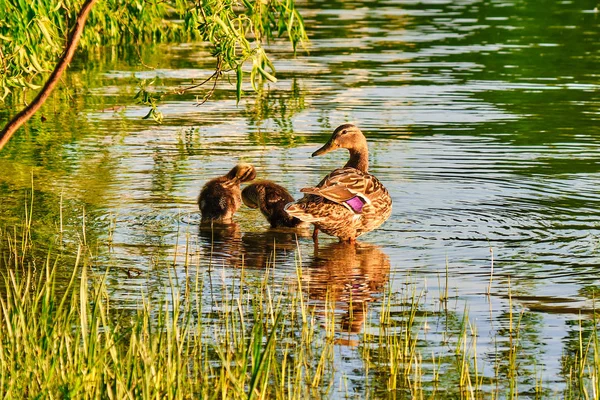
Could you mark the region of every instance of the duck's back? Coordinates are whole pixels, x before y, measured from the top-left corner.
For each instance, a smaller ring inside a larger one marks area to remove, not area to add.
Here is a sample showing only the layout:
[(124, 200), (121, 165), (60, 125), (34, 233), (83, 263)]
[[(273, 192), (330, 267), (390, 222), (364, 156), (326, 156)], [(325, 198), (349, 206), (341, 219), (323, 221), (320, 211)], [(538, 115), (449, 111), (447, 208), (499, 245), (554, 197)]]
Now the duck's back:
[(205, 184), (200, 193), (198, 200), (199, 209), (200, 209), (203, 221), (209, 220), (228, 221), (239, 208), (241, 204), (240, 190), (239, 185), (234, 184), (225, 177), (220, 177), (211, 180)]
[(242, 198), (244, 203), (251, 208), (259, 208), (261, 212), (270, 223), (272, 228), (283, 227), (297, 227), (302, 221), (289, 215), (284, 209), (287, 204), (293, 202), (294, 199), (285, 188), (271, 181), (266, 180), (262, 180), (247, 186), (242, 192)]
[(392, 205), (392, 200), (387, 190), (375, 176), (351, 167), (335, 169), (323, 179), (316, 187), (302, 189), (306, 196), (294, 205), (288, 207), (288, 212), (302, 220), (314, 223), (316, 227), (328, 234), (339, 237), (343, 240), (353, 239), (376, 228), (390, 217)]
[(351, 208), (355, 215), (353, 217), (357, 237), (363, 234), (375, 229), (388, 219), (391, 214), (392, 208), (392, 199), (384, 185), (373, 175), (356, 169), (351, 167), (345, 167), (333, 171), (320, 182), (319, 187), (330, 187), (341, 186), (346, 187), (349, 193), (344, 198), (340, 198), (340, 202), (346, 203), (345, 207)]

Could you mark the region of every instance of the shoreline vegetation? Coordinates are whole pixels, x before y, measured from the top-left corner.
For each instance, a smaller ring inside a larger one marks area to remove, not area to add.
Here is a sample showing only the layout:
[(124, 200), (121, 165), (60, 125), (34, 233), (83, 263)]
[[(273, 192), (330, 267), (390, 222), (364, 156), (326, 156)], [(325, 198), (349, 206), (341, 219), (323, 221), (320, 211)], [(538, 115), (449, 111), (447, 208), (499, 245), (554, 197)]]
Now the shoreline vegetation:
[[(110, 252), (111, 232), (94, 244), (86, 242), (85, 214), (77, 241), (67, 245), (60, 239), (65, 232), (57, 228), (56, 243), (45, 248), (34, 241), (33, 197), (20, 226), (0, 229), (0, 263), (3, 267), (0, 301), (0, 386), (6, 398), (229, 398), (458, 398), (473, 399), (506, 398), (541, 398), (594, 399), (600, 392), (600, 350), (596, 317), (578, 322), (577, 350), (561, 359), (564, 382), (544, 382), (542, 365), (532, 366), (521, 341), (526, 332), (520, 323), (530, 312), (509, 307), (507, 325), (496, 333), (496, 354), (478, 354), (478, 329), (468, 317), (468, 303), (462, 313), (448, 309), (448, 288), (440, 287), (437, 311), (408, 277), (402, 292), (392, 291), (390, 281), (373, 302), (352, 305), (352, 299), (342, 301), (331, 291), (319, 299), (309, 297), (310, 283), (297, 248), (295, 275), (276, 279), (274, 264), (252, 275), (242, 267), (231, 269), (231, 278), (224, 278), (223, 268), (198, 257), (189, 257), (191, 242), (187, 236), (184, 257), (174, 249), (173, 259), (158, 266), (169, 279), (163, 294), (134, 293), (137, 305), (124, 309), (111, 296), (111, 271), (101, 254)], [(341, 350), (355, 351), (362, 361), (351, 376), (337, 368)], [(440, 344), (427, 335), (432, 324), (445, 327)], [(493, 371), (482, 367), (480, 357), (493, 358)], [(358, 320), (360, 329), (351, 329), (353, 317)], [(351, 320), (340, 322), (340, 310)]]

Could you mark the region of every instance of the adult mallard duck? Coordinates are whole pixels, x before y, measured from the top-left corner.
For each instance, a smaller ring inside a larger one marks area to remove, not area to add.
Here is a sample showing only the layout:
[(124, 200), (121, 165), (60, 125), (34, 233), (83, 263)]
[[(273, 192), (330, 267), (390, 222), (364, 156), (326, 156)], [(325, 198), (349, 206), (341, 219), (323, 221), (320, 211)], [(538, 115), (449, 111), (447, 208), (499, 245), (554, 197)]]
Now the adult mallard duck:
[(284, 209), (285, 205), (295, 200), (285, 188), (271, 181), (266, 180), (262, 180), (247, 186), (242, 192), (242, 200), (245, 205), (251, 208), (258, 208), (269, 222), (272, 228), (283, 227), (297, 227), (303, 223), (300, 219), (290, 216)]
[(227, 223), (231, 223), (233, 215), (239, 208), (241, 204), (241, 196), (240, 183), (252, 180), (256, 177), (256, 172), (254, 168), (251, 164), (243, 163), (239, 163), (225, 175), (208, 181), (203, 187), (198, 198), (198, 204), (202, 215), (201, 222), (204, 223), (208, 222)]
[(392, 210), (392, 200), (388, 192), (375, 176), (368, 173), (368, 148), (366, 138), (357, 126), (350, 124), (344, 124), (337, 128), (328, 142), (311, 155), (318, 156), (339, 148), (348, 149), (350, 156), (349, 160), (343, 168), (336, 169), (329, 174), (315, 187), (305, 188), (301, 190), (305, 194), (303, 198), (296, 202), (288, 204), (285, 209), (289, 215), (304, 221), (312, 223), (315, 227), (313, 238), (316, 242), (319, 229), (329, 235), (338, 237), (342, 241), (354, 242), (356, 238), (376, 228), (388, 219)]

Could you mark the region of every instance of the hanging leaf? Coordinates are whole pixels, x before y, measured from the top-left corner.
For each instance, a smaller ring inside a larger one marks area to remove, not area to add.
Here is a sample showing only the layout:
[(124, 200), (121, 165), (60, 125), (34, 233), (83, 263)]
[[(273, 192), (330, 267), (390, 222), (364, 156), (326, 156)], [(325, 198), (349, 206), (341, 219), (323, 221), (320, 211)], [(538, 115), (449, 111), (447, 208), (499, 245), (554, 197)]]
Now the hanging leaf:
[(259, 65), (257, 65), (257, 68), (261, 75), (267, 79), (272, 82), (277, 82), (277, 78), (272, 75), (265, 70)]
[(242, 64), (241, 63), (237, 65), (236, 74), (236, 80), (237, 78), (236, 87), (236, 104), (238, 104), (241, 98), (242, 92), (243, 72), (242, 68)]

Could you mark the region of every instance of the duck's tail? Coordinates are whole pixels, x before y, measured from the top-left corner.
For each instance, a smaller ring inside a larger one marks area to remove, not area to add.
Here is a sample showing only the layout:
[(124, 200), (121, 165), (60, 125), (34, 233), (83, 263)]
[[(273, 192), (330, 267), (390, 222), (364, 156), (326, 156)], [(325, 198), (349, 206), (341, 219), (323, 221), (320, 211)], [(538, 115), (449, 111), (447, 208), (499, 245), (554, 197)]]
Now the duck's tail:
[(296, 202), (292, 202), (285, 205), (284, 210), (287, 214), (300, 220), (304, 222), (314, 223), (320, 221), (322, 217), (318, 217), (308, 212), (307, 211), (307, 204), (301, 201)]

